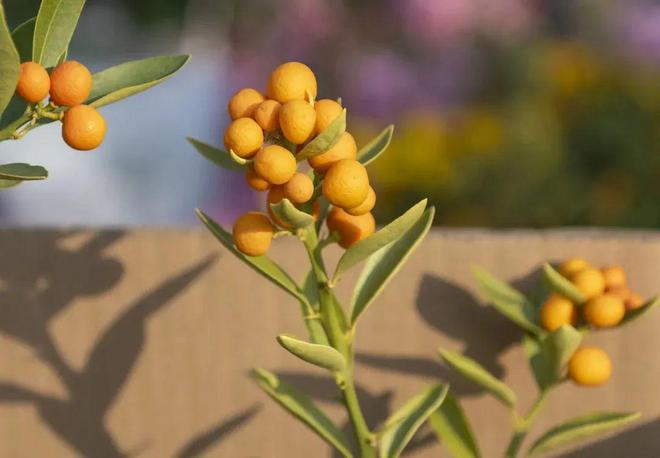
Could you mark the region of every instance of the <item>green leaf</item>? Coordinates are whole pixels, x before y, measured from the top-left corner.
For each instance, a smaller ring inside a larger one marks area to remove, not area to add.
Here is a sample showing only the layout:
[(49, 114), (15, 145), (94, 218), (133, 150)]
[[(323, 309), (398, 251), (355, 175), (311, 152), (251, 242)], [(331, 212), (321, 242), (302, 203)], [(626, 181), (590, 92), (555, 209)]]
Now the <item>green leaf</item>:
[(433, 221), (434, 213), (434, 207), (427, 208), (421, 218), (394, 242), (380, 249), (369, 257), (358, 279), (351, 298), (351, 325), (355, 325), (358, 319), (376, 297), (385, 287), (391, 279), (398, 271), (429, 231)]
[(542, 356), (546, 362), (547, 373), (546, 380), (551, 383), (557, 382), (561, 375), (561, 371), (568, 363), (570, 359), (581, 343), (583, 335), (571, 325), (562, 325), (560, 328), (544, 337), (541, 343)]
[(322, 153), (325, 152), (335, 145), (340, 139), (346, 129), (346, 109), (343, 109), (341, 114), (331, 122), (329, 126), (322, 132), (307, 144), (296, 156), (297, 161), (301, 161)]
[(442, 404), (429, 418), (429, 422), (431, 426), (436, 433), (441, 443), (453, 458), (479, 458), (481, 455), (474, 435), (464, 412), (458, 399), (453, 396), (450, 391), (445, 398)]
[(481, 268), (475, 267), (473, 273), (481, 289), (495, 309), (524, 329), (538, 336), (543, 335), (544, 331), (534, 322), (536, 312), (533, 306), (524, 295), (507, 284), (495, 278)]
[(187, 55), (180, 55), (176, 56), (166, 56), (152, 57), (120, 64), (104, 70), (93, 75), (93, 85), (91, 93), (86, 103), (96, 107), (101, 107), (146, 90), (168, 79), (184, 66), (191, 57)]
[(578, 417), (568, 421), (551, 429), (535, 441), (528, 452), (529, 456), (543, 454), (564, 445), (593, 436), (603, 434), (614, 429), (621, 427), (639, 418), (640, 414), (636, 412), (630, 413), (600, 412)]
[(395, 458), (399, 457), (418, 429), (428, 418), (432, 413), (438, 409), (447, 395), (448, 386), (444, 384), (438, 384), (425, 390), (420, 394), (414, 397), (405, 404), (387, 420), (383, 429), (380, 435), (380, 449), (379, 454), (380, 458)]
[(390, 143), (393, 135), (394, 125), (390, 125), (383, 130), (380, 134), (360, 149), (357, 154), (357, 160), (365, 166), (372, 162), (381, 154), (386, 150)]
[(655, 297), (640, 307), (626, 312), (626, 313), (619, 326), (622, 326), (636, 319), (644, 314), (648, 312), (660, 304), (660, 297)]
[(32, 49), (36, 17), (29, 19), (18, 26), (12, 31), (12, 37), (19, 55), (20, 61), (25, 62), (32, 60)]
[(439, 349), (439, 354), (446, 363), (462, 375), (485, 389), (508, 406), (514, 406), (517, 402), (515, 393), (505, 384), (496, 378), (478, 363), (470, 358), (455, 352)]
[(552, 290), (562, 295), (577, 304), (582, 304), (587, 300), (582, 293), (567, 279), (558, 272), (548, 263), (544, 263), (542, 270), (545, 278)]
[(547, 365), (543, 355), (539, 338), (528, 333), (523, 336), (523, 348), (527, 357), (528, 361), (537, 385), (541, 391), (549, 386)]
[(1, 116), (14, 94), (18, 80), (20, 71), (20, 63), (19, 56), (8, 28), (3, 5), (0, 2), (0, 114)]
[(4, 189), (13, 187), (22, 183), (24, 181), (20, 180), (10, 180), (0, 179), (0, 189)]
[(39, 63), (48, 68), (56, 65), (59, 59), (67, 50), (77, 24), (79, 17), (84, 6), (86, 0), (42, 0), (36, 20), (34, 31), (32, 60)]
[(276, 263), (266, 256), (251, 257), (243, 254), (235, 248), (232, 235), (226, 231), (216, 222), (202, 211), (198, 209), (195, 211), (200, 219), (217, 239), (224, 246), (239, 259), (246, 263), (250, 267), (299, 300), (306, 302), (308, 300), (301, 291), (293, 279)]
[(289, 226), (296, 228), (304, 228), (314, 223), (314, 219), (313, 216), (298, 209), (286, 198), (276, 203), (271, 203), (270, 207), (273, 212), (281, 221)]
[(0, 165), (0, 179), (25, 181), (30, 180), (42, 180), (48, 177), (48, 172), (43, 166), (35, 166), (24, 163), (12, 163), (8, 164)]
[(341, 453), (346, 458), (352, 458), (348, 441), (343, 432), (339, 430), (325, 414), (305, 395), (299, 392), (291, 386), (283, 382), (274, 374), (263, 369), (257, 369), (253, 371), (253, 376), (261, 388), (274, 400), (292, 415), (301, 421), (328, 443)]
[(344, 252), (337, 265), (334, 273), (332, 282), (335, 283), (343, 273), (364, 260), (380, 249), (388, 245), (399, 238), (409, 230), (422, 216), (427, 204), (427, 199), (424, 199), (412, 207), (402, 215), (380, 230), (368, 237), (356, 243)]
[(301, 340), (289, 335), (281, 335), (277, 337), (278, 343), (289, 352), (301, 359), (311, 364), (315, 365), (333, 372), (343, 372), (346, 365), (344, 357), (336, 350), (330, 346), (310, 343)]
[(203, 156), (210, 161), (221, 168), (233, 171), (245, 171), (244, 167), (232, 160), (228, 152), (217, 148), (208, 144), (195, 139), (191, 137), (187, 137), (187, 141)]

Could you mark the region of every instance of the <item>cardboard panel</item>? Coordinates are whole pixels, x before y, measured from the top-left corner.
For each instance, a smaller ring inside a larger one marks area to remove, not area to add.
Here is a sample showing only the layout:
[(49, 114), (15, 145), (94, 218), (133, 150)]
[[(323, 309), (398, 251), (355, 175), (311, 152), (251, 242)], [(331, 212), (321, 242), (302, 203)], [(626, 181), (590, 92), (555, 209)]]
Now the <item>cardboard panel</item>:
[[(262, 394), (247, 377), (251, 367), (266, 367), (312, 394), (338, 424), (346, 425), (332, 380), (322, 372), (298, 362), (275, 343), (275, 335), (285, 332), (304, 335), (297, 303), (232, 257), (204, 231), (135, 230), (131, 231), (4, 231), (0, 232), (0, 408), (0, 457), (132, 456), (146, 458), (176, 456), (243, 457), (300, 457), (333, 456), (324, 444)], [(509, 411), (444, 368), (435, 354), (439, 346), (463, 351), (500, 376), (520, 395), (523, 411), (532, 402), (535, 389), (518, 342), (520, 335), (516, 328), (482, 302), (470, 274), (471, 265), (478, 264), (499, 276), (525, 286), (533, 281), (539, 262), (580, 254), (596, 264), (619, 263), (627, 269), (633, 286), (646, 296), (660, 290), (660, 237), (657, 233), (585, 231), (434, 231), (361, 321), (357, 336), (359, 393), (372, 426), (425, 385), (440, 379), (449, 380), (464, 402), (486, 456), (500, 456), (510, 435)], [(553, 393), (531, 437), (573, 415), (592, 410), (641, 410), (644, 419), (621, 434), (566, 452), (570, 457), (660, 456), (660, 355), (660, 311), (623, 329), (591, 335), (589, 341), (606, 347), (613, 359), (615, 371), (610, 383), (598, 389), (581, 389), (567, 383)], [(272, 255), (298, 278), (303, 275), (307, 259), (295, 240), (278, 240)], [(427, 429), (418, 434), (410, 458), (446, 456)], [(359, 267), (339, 287), (341, 297), (347, 298)], [(335, 261), (339, 252), (330, 250)]]

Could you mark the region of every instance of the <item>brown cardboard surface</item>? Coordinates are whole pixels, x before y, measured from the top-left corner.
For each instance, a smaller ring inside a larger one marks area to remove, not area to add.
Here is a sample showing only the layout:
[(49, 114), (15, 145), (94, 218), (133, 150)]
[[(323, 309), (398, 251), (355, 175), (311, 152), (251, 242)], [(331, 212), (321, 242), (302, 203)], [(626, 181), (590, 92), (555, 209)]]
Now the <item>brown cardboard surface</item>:
[[(26, 231), (0, 230), (0, 409), (0, 457), (131, 456), (145, 458), (179, 456), (238, 457), (305, 457), (332, 456), (328, 447), (266, 397), (247, 377), (251, 367), (266, 367), (311, 393), (337, 423), (346, 424), (331, 379), (322, 371), (299, 362), (277, 345), (275, 335), (288, 332), (304, 336), (297, 303), (243, 265), (201, 230), (63, 231)], [(367, 312), (359, 326), (357, 378), (360, 395), (372, 427), (419, 389), (441, 378), (449, 381), (463, 400), (486, 457), (500, 456), (509, 435), (509, 413), (498, 403), (444, 368), (435, 355), (439, 345), (467, 353), (506, 381), (520, 396), (524, 411), (536, 393), (520, 347), (516, 328), (484, 304), (469, 273), (471, 265), (479, 264), (499, 277), (527, 286), (540, 262), (580, 254), (597, 265), (615, 263), (625, 266), (634, 288), (647, 296), (660, 291), (660, 234), (645, 232), (587, 231), (434, 231)], [(607, 386), (583, 390), (567, 383), (553, 393), (531, 436), (571, 416), (594, 410), (641, 410), (644, 419), (624, 432), (574, 449), (570, 457), (660, 457), (660, 355), (660, 312), (655, 312), (623, 329), (599, 333), (587, 339), (608, 349), (616, 370)], [(307, 260), (295, 240), (277, 240), (272, 255), (300, 279)], [(446, 456), (425, 428), (417, 436), (410, 457)], [(341, 297), (347, 298), (357, 267), (339, 287)]]

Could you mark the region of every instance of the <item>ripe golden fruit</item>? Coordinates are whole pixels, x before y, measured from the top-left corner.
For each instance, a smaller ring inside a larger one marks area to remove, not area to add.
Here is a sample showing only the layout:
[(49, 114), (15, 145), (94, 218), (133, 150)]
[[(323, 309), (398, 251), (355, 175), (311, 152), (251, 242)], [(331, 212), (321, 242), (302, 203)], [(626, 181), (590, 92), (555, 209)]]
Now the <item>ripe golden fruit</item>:
[(231, 98), (228, 104), (228, 113), (232, 120), (245, 117), (252, 117), (256, 109), (265, 99), (263, 95), (257, 90), (250, 88), (245, 88), (236, 92)]
[(592, 298), (585, 303), (583, 307), (583, 312), (585, 320), (593, 326), (601, 328), (616, 326), (623, 318), (625, 313), (625, 308), (623, 300), (618, 296), (610, 294), (603, 294), (603, 295)]
[(290, 180), (296, 172), (297, 165), (296, 160), (292, 153), (286, 149), (278, 145), (268, 145), (258, 151), (253, 162), (256, 173), (270, 183), (278, 185), (283, 184)]
[(253, 119), (249, 118), (240, 118), (233, 121), (228, 127), (224, 135), (224, 143), (227, 150), (231, 149), (238, 156), (242, 158), (249, 158), (255, 155), (262, 145), (264, 140), (263, 131)]
[(338, 142), (328, 150), (325, 152), (309, 158), (308, 161), (311, 167), (317, 171), (322, 173), (328, 170), (332, 165), (340, 160), (347, 159), (351, 159), (355, 160), (357, 156), (357, 146), (353, 136), (349, 132), (344, 132)]
[(279, 120), (279, 113), (281, 108), (281, 104), (274, 100), (265, 100), (255, 110), (253, 116), (258, 125), (265, 131), (271, 133), (276, 131), (280, 127)]
[(251, 188), (257, 191), (267, 191), (270, 187), (270, 183), (266, 180), (259, 176), (254, 169), (254, 165), (250, 164), (247, 169), (245, 177), (248, 184)]
[(370, 188), (368, 175), (364, 166), (355, 160), (345, 159), (338, 162), (331, 166), (324, 178), (322, 186), (323, 193), (330, 203), (341, 208), (353, 208), (361, 204), (366, 198)]
[(308, 140), (313, 135), (316, 118), (316, 114), (313, 107), (305, 100), (291, 100), (283, 104), (279, 112), (279, 123), (283, 134), (289, 141), (297, 145), (301, 144)]
[(239, 251), (248, 256), (260, 256), (265, 254), (270, 247), (273, 237), (273, 226), (265, 214), (258, 212), (248, 212), (239, 217), (235, 222), (233, 228), (233, 235), (234, 243)]
[(576, 317), (576, 310), (574, 304), (568, 299), (558, 294), (553, 294), (544, 302), (540, 310), (540, 321), (542, 326), (548, 331), (552, 332), (566, 324), (574, 324)]
[(644, 298), (638, 293), (630, 293), (628, 297), (625, 299), (624, 304), (627, 311), (633, 310), (643, 306), (645, 302)]
[(65, 142), (72, 148), (83, 151), (95, 149), (102, 143), (107, 129), (106, 122), (100, 113), (92, 107), (87, 105), (78, 105), (68, 109), (64, 114), (62, 121), (62, 136)]
[(339, 236), (339, 244), (342, 248), (347, 249), (357, 242), (366, 238), (374, 233), (376, 227), (374, 218), (372, 214), (368, 213), (358, 216), (354, 216), (347, 213), (339, 207), (333, 207), (328, 214), (326, 221), (326, 225), (331, 232), (336, 232)]
[(284, 186), (280, 185), (276, 185), (271, 187), (267, 195), (267, 208), (269, 216), (276, 225), (289, 230), (291, 226), (281, 220), (271, 209), (270, 204), (275, 204), (279, 202), (285, 198)]
[(563, 276), (568, 278), (579, 271), (591, 267), (587, 261), (582, 258), (578, 257), (573, 257), (563, 262), (560, 266), (559, 271)]
[(370, 212), (374, 208), (376, 201), (376, 194), (373, 188), (370, 185), (367, 196), (363, 202), (359, 205), (355, 207), (346, 209), (346, 212), (354, 216), (358, 216)]
[(315, 103), (314, 107), (316, 114), (315, 132), (317, 135), (324, 131), (342, 112), (343, 109), (339, 103), (330, 99), (321, 99)]
[(623, 288), (625, 288), (627, 284), (627, 280), (625, 272), (620, 266), (608, 266), (601, 269), (604, 277), (606, 290), (617, 290)]
[(283, 186), (285, 197), (288, 199), (294, 204), (301, 204), (307, 202), (312, 197), (314, 190), (313, 180), (307, 174), (301, 173), (297, 173)]
[(605, 289), (605, 280), (601, 271), (590, 267), (578, 271), (572, 274), (569, 278), (570, 280), (580, 292), (584, 295), (587, 300), (603, 293)]
[(315, 98), (317, 94), (317, 84), (315, 76), (311, 69), (304, 64), (297, 62), (288, 62), (279, 66), (271, 73), (268, 83), (268, 97), (283, 103), (293, 99), (309, 100), (307, 93), (311, 94), (312, 98)]
[(54, 69), (50, 76), (51, 81), (50, 94), (50, 98), (52, 102), (58, 105), (71, 107), (82, 103), (88, 98), (91, 91), (93, 81), (90, 71), (83, 65), (76, 61), (65, 61)]
[(612, 364), (607, 354), (601, 348), (590, 346), (584, 346), (577, 350), (569, 361), (568, 370), (569, 377), (577, 384), (585, 386), (597, 386), (602, 384), (609, 379), (612, 371)]
[(16, 93), (27, 102), (34, 103), (40, 102), (48, 95), (50, 88), (50, 77), (44, 67), (37, 63), (33, 62), (25, 62), (20, 65), (20, 71), (16, 89)]

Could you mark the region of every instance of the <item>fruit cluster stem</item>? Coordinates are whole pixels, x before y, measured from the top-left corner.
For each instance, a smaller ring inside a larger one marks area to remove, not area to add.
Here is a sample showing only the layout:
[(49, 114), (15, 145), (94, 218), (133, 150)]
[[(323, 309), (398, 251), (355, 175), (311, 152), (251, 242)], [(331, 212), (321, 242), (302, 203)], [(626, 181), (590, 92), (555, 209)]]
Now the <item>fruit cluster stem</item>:
[(536, 418), (542, 409), (549, 393), (549, 389), (544, 389), (539, 394), (536, 400), (525, 417), (517, 421), (514, 428), (514, 432), (510, 440), (505, 453), (506, 458), (515, 458), (529, 430), (533, 424)]

